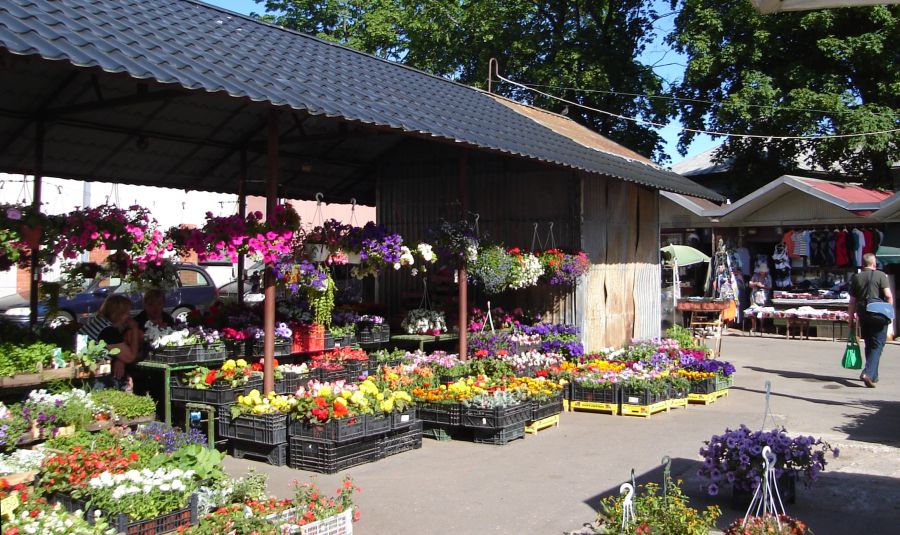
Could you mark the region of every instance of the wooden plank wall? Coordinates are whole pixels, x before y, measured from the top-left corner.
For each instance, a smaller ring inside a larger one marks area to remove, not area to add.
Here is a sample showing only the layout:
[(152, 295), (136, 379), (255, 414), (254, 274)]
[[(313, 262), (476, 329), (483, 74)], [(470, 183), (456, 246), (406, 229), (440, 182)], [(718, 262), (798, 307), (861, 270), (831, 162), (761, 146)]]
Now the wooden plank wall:
[(582, 247), (588, 254), (593, 264), (584, 284), (582, 319), (579, 323), (583, 328), (585, 346), (589, 350), (621, 345), (630, 339), (651, 337), (659, 335), (660, 289), (658, 254), (658, 192), (618, 180), (582, 175)]

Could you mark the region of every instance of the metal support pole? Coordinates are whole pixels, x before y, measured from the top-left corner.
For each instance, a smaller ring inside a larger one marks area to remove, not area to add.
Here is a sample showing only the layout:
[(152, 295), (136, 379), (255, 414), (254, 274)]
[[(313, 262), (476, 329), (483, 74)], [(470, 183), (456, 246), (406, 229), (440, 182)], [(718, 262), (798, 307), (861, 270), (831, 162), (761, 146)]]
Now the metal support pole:
[[(44, 121), (39, 119), (36, 123), (35, 154), (35, 167), (32, 208), (39, 214), (41, 205), (44, 145), (45, 137)], [(40, 245), (39, 241), (33, 245), (31, 252), (30, 273), (30, 314), (29, 318), (31, 327), (35, 327), (37, 323), (37, 315), (39, 292), (39, 286), (41, 279), (41, 271), (39, 263), (39, 255)], [(39, 232), (47, 232), (45, 228)]]
[[(270, 265), (266, 265), (264, 272), (264, 286), (265, 290), (264, 315), (264, 393), (267, 394), (274, 391), (274, 366), (276, 297), (275, 292), (275, 278)], [(272, 108), (269, 112), (268, 125), (268, 154), (267, 161), (268, 173), (266, 187), (266, 216), (267, 222), (273, 220), (277, 201), (278, 183), (278, 166), (279, 132), (278, 123), (279, 111)]]
[[(468, 306), (467, 277), (467, 270), (463, 266), (458, 272), (458, 310), (459, 332), (459, 358), (463, 360), (467, 360), (467, 310)], [(459, 197), (462, 213), (462, 217), (466, 218), (468, 214), (468, 165), (469, 155), (467, 149), (462, 149), (460, 154), (459, 169)]]
[[(240, 178), (238, 196), (238, 212), (242, 219), (246, 218), (246, 192), (247, 170), (247, 153), (246, 148), (242, 148), (240, 154)], [(239, 252), (237, 264), (237, 299), (239, 304), (243, 304), (244, 296), (245, 255)]]

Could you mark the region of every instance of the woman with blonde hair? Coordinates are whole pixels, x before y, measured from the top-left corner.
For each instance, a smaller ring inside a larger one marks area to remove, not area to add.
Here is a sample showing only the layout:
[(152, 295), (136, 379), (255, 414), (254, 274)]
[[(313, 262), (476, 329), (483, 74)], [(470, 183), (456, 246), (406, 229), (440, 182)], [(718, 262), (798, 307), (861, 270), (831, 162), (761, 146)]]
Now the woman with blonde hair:
[(126, 365), (135, 361), (138, 355), (142, 334), (130, 314), (132, 306), (131, 300), (121, 295), (110, 295), (106, 299), (95, 316), (79, 331), (95, 342), (104, 341), (109, 349), (118, 349), (118, 353), (111, 357), (112, 363), (112, 387), (126, 390), (130, 389), (130, 379), (126, 373)]

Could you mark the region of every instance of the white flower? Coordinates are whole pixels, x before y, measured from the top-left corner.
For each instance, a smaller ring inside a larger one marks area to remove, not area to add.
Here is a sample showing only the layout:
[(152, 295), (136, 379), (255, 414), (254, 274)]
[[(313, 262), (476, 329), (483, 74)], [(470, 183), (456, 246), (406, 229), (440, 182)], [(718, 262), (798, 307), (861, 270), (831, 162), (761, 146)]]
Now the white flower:
[(168, 491), (172, 490), (172, 485), (168, 483), (164, 483), (159, 486), (159, 490), (163, 492), (168, 492)]
[(180, 491), (185, 489), (184, 483), (180, 480), (176, 480), (172, 482), (171, 487), (173, 491)]
[(432, 263), (437, 260), (432, 250), (432, 246), (426, 243), (421, 243), (417, 245), (417, 249), (422, 258), (426, 262)]
[(176, 478), (180, 477), (185, 474), (184, 473), (180, 468), (175, 468), (170, 472), (168, 473), (172, 476), (170, 477)]

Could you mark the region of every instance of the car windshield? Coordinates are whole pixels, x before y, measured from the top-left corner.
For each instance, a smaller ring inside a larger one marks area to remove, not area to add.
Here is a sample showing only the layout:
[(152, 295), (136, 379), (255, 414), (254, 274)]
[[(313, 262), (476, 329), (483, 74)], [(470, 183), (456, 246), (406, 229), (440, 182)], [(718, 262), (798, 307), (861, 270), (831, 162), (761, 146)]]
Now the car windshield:
[(116, 289), (116, 293), (119, 293), (118, 289), (122, 284), (123, 280), (119, 277), (110, 277), (105, 276), (94, 278), (84, 291), (91, 292), (107, 288)]

